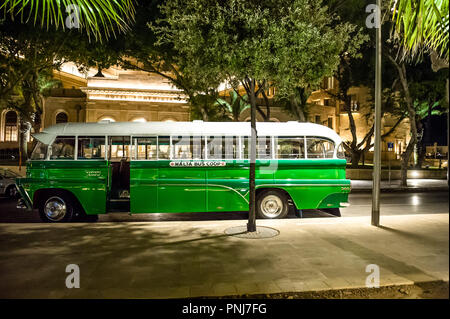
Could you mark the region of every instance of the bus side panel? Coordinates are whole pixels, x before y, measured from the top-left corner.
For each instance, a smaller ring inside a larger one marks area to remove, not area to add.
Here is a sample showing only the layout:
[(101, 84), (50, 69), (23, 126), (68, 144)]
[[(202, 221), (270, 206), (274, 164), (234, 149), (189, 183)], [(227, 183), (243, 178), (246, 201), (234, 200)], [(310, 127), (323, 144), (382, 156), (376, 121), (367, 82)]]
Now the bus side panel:
[[(39, 183), (34, 183), (30, 186), (33, 190), (32, 197), (35, 191), (42, 188), (51, 189), (63, 189), (68, 191), (75, 195), (87, 214), (102, 214), (106, 212), (106, 205), (108, 170), (107, 161), (88, 160), (86, 161), (58, 160), (41, 162), (46, 171), (45, 179), (41, 179)], [(34, 162), (29, 166), (30, 176), (34, 176), (38, 174), (42, 175), (39, 170), (34, 172), (33, 166), (40, 166)]]
[(350, 189), (350, 180), (345, 179), (345, 173), (346, 161), (339, 159), (320, 159), (306, 160), (279, 160), (278, 167), (274, 175), (274, 184), (287, 191), (296, 205), (298, 209), (339, 208), (341, 202), (347, 202)]
[(158, 162), (154, 161), (131, 161), (130, 166), (130, 209), (131, 213), (153, 213), (158, 212), (158, 199), (157, 195), (158, 185)]
[(207, 212), (206, 201), (206, 171), (204, 167), (170, 167), (170, 161), (158, 161), (159, 165), (158, 200), (158, 211), (162, 213), (167, 212)]
[(248, 176), (249, 172), (248, 163), (238, 162), (231, 160), (227, 160), (225, 167), (210, 167), (206, 168), (207, 194), (207, 205), (208, 211), (244, 211), (248, 210), (248, 199), (246, 196), (249, 187)]

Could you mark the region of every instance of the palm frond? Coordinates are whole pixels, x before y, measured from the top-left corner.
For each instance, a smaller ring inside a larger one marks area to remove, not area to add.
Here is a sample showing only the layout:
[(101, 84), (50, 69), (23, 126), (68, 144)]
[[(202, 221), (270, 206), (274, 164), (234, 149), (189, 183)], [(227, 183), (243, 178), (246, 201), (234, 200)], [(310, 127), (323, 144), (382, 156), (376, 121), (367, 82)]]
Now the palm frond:
[(11, 19), (20, 18), (21, 23), (30, 23), (48, 29), (52, 26), (63, 29), (67, 28), (66, 21), (70, 13), (77, 18), (80, 30), (84, 30), (89, 36), (93, 36), (100, 41), (103, 37), (108, 38), (118, 32), (126, 32), (129, 28), (129, 23), (134, 20), (135, 8), (132, 0), (27, 0), (4, 0), (0, 8), (4, 11), (4, 15), (10, 15)]
[(438, 56), (448, 62), (449, 60), (449, 50), (448, 46), (449, 38), (449, 0), (391, 0), (392, 20), (394, 24), (395, 33), (397, 38), (403, 46), (404, 53), (412, 58), (420, 56), (427, 51), (433, 51), (437, 52)]

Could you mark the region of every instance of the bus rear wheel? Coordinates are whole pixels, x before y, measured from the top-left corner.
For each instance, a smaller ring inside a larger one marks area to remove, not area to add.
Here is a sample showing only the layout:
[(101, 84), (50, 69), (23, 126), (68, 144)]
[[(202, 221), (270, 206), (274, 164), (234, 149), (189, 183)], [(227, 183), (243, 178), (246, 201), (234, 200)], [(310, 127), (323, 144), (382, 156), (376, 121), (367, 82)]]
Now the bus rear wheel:
[(39, 213), (42, 221), (51, 223), (64, 222), (68, 222), (72, 220), (74, 213), (74, 206), (70, 198), (64, 194), (58, 194), (49, 196), (46, 200), (42, 201), (39, 207)]
[(259, 218), (268, 219), (280, 219), (286, 217), (289, 211), (288, 200), (287, 196), (283, 193), (279, 191), (275, 190), (268, 190), (261, 193), (258, 197), (256, 203), (256, 208), (257, 214)]

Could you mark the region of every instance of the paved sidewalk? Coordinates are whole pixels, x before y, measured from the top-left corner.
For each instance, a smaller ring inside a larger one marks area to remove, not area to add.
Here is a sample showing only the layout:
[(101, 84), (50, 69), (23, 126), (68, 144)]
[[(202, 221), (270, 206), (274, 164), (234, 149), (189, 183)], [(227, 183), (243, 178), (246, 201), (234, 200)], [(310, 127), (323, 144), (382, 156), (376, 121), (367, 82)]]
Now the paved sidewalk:
[[(0, 224), (0, 298), (170, 298), (306, 291), (365, 287), (367, 265), (376, 263), (380, 268), (380, 285), (410, 284), (417, 282), (449, 279), (449, 214), (418, 215), (387, 216), (381, 218), (382, 228), (370, 226), (370, 217), (264, 220), (257, 220), (257, 224), (274, 227), (281, 232), (278, 236), (268, 239), (243, 239), (225, 235), (224, 230), (231, 226), (245, 225), (245, 220), (210, 221), (150, 222), (71, 224)], [(68, 264), (79, 264), (81, 275), (81, 289), (69, 289), (65, 287), (66, 276), (65, 269)]]
[[(408, 187), (400, 187), (400, 180), (385, 181), (381, 181), (380, 187), (382, 192), (394, 192), (398, 191), (402, 192), (409, 191), (423, 192), (430, 191), (448, 191), (448, 184), (447, 180), (443, 179), (408, 179)], [(372, 190), (373, 180), (351, 180), (352, 193), (363, 192), (371, 192)]]

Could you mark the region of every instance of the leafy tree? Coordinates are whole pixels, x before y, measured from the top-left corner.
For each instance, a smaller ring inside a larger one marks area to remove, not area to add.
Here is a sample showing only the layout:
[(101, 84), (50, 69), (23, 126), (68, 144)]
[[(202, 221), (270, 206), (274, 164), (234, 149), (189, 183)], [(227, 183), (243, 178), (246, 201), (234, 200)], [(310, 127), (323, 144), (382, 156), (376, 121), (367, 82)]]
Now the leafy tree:
[[(0, 22), (0, 107), (15, 108), (20, 115), (20, 134), (19, 152), (27, 157), (25, 135), (32, 126), (36, 132), (40, 129), (42, 109), (42, 96), (44, 88), (55, 83), (50, 80), (52, 69), (58, 69), (68, 58), (81, 64), (90, 66), (94, 63), (88, 59), (96, 55), (95, 63), (99, 68), (111, 65), (116, 57), (111, 58), (108, 53), (112, 51), (106, 46), (97, 46), (90, 42), (89, 36), (94, 35), (95, 39), (101, 40), (103, 36), (108, 38), (117, 31), (122, 32), (128, 28), (127, 23), (133, 19), (134, 13), (134, 6), (131, 0), (119, 1), (99, 1), (65, 0), (62, 7), (60, 1), (49, 0), (41, 1), (26, 1), (12, 0), (3, 2), (0, 8), (4, 13), (4, 17)], [(65, 24), (64, 16), (65, 9), (73, 5), (77, 6), (78, 29), (64, 30)]]
[(313, 105), (307, 102), (308, 99), (311, 94), (312, 89), (303, 87), (295, 87), (289, 97), (284, 97), (280, 98), (276, 97), (279, 105), (286, 111), (300, 122), (306, 122), (307, 117), (309, 108)]
[(216, 2), (205, 0), (188, 1), (184, 0), (169, 0), (160, 7), (165, 17), (152, 27), (158, 34), (160, 42), (173, 47), (180, 55), (178, 67), (195, 82), (214, 88), (226, 80), (233, 79), (243, 85), (251, 107), (251, 124), (252, 130), (250, 168), (250, 195), (248, 231), (255, 231), (255, 172), (256, 126), (255, 122), (256, 108), (256, 99), (270, 81), (286, 95), (296, 87), (318, 84), (323, 77), (332, 74), (339, 62), (338, 56), (344, 48), (343, 43), (348, 42), (350, 31), (354, 29), (350, 24), (338, 24), (331, 26), (332, 17), (328, 15), (321, 1), (297, 0), (292, 1), (284, 0), (275, 2), (265, 1), (248, 1), (240, 0)]
[(20, 114), (20, 134), (19, 138), (20, 152), (25, 156), (27, 156), (25, 135), (32, 126), (35, 131), (39, 131), (41, 123), (40, 119), (43, 112), (43, 98), (42, 94), (44, 88), (55, 84), (51, 79), (52, 70), (59, 67), (64, 61), (63, 57), (67, 52), (64, 44), (68, 36), (60, 32), (46, 32), (28, 25), (10, 21), (4, 19), (0, 24), (0, 108), (13, 108)]
[(241, 98), (236, 91), (230, 91), (229, 95), (230, 101), (220, 98), (216, 99), (215, 106), (223, 107), (228, 113), (231, 120), (238, 122), (239, 120), (240, 114), (246, 110), (251, 107), (248, 103), (246, 94)]

